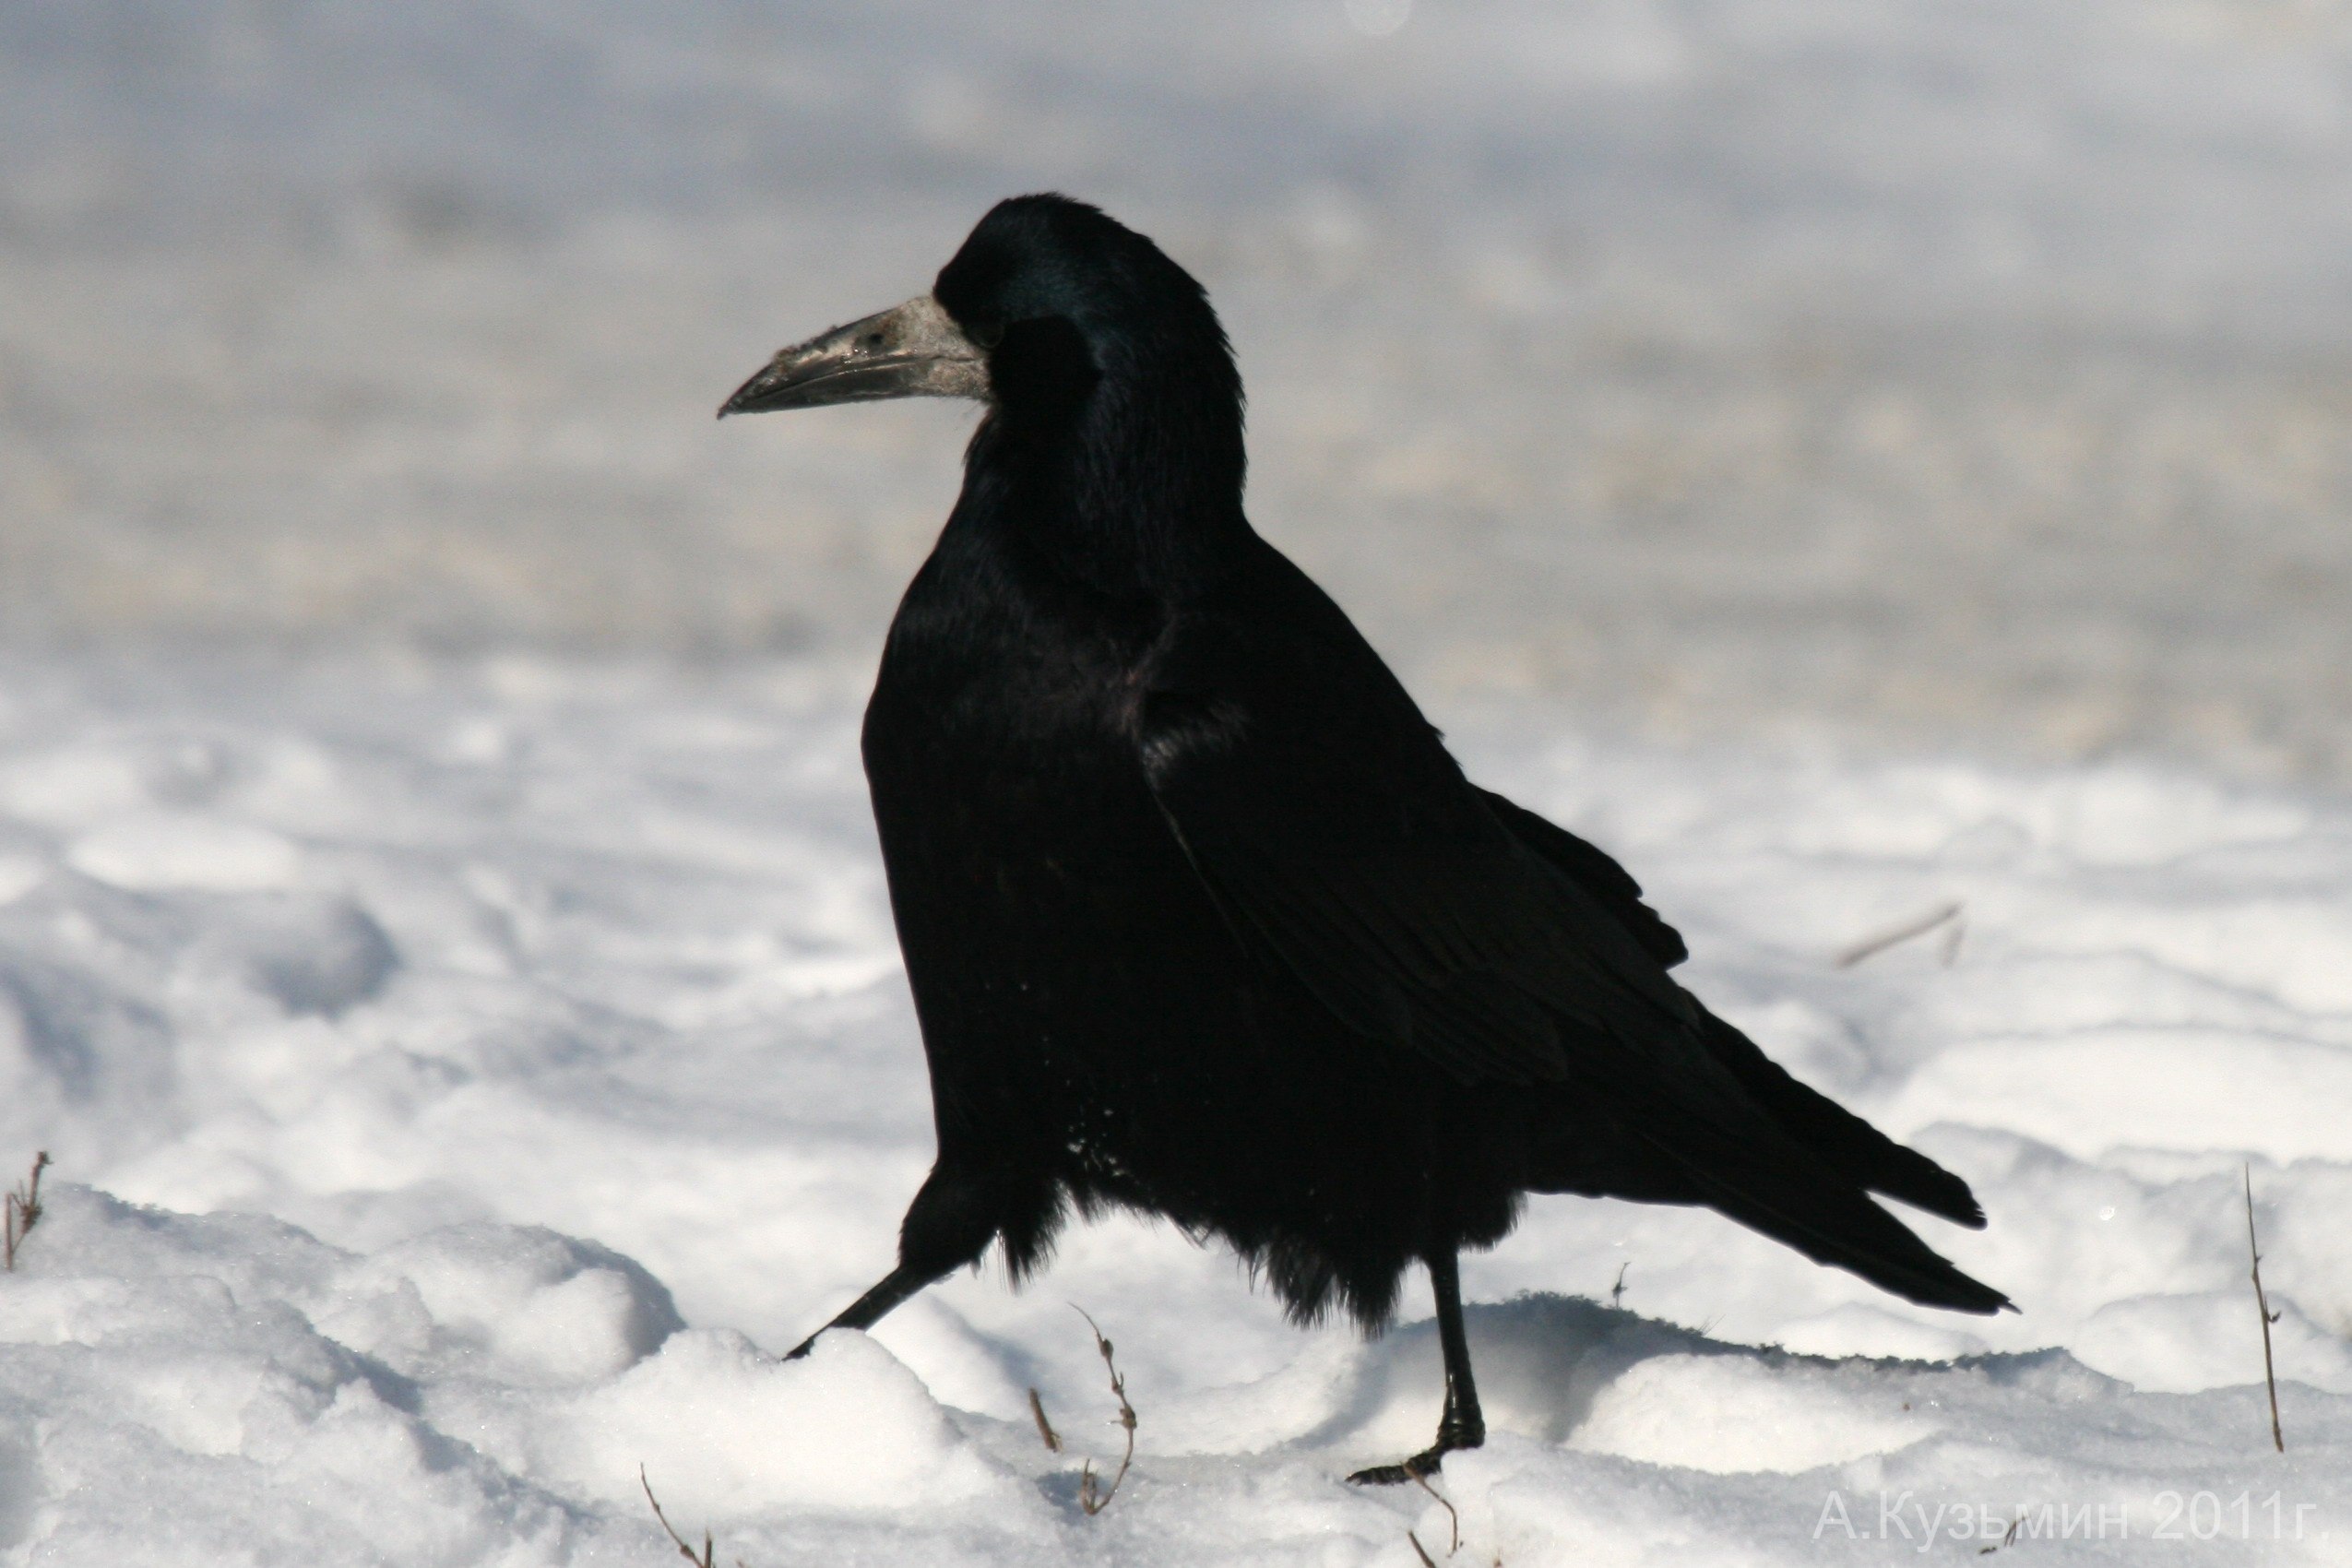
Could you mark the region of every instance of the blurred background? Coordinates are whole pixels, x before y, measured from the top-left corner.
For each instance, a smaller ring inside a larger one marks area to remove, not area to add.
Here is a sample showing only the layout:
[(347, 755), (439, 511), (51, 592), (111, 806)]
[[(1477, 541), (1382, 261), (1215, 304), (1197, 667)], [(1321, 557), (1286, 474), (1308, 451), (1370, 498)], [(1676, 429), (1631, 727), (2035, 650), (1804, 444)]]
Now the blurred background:
[(1212, 289), (1252, 388), (1254, 520), (1335, 590), (1443, 717), (1536, 698), (1628, 731), (1709, 738), (1816, 731), (1867, 744), (2057, 759), (2124, 752), (2341, 786), (2352, 771), (2352, 11), (2323, 0), (1265, 0), (1261, 3), (799, 6), (766, 0), (0, 0), (0, 651), (31, 657), (818, 657), (862, 667), (953, 497), (968, 410), (923, 403), (714, 424), (717, 401), (778, 345), (918, 292), (995, 197), (1046, 186), (1089, 197), (1158, 239)]

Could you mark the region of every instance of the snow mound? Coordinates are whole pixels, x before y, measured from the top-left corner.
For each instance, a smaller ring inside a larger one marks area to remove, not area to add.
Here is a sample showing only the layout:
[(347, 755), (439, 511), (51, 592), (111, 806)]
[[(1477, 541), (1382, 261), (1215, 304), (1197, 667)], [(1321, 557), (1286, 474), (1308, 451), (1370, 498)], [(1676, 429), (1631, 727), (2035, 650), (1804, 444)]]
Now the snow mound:
[[(1023, 1421), (943, 1408), (907, 1366), (865, 1335), (828, 1336), (805, 1361), (779, 1362), (732, 1331), (680, 1328), (659, 1285), (624, 1257), (540, 1229), (466, 1224), (359, 1255), (260, 1216), (171, 1214), (61, 1183), (0, 1304), (0, 1545), (11, 1561), (564, 1563), (664, 1550), (642, 1489), (650, 1483), (673, 1523), (712, 1528), (750, 1562), (824, 1550), (880, 1562), (911, 1550), (961, 1562), (1301, 1561), (1369, 1566), (1452, 1537), (1454, 1523), (1422, 1492), (1362, 1491), (1336, 1479), (1349, 1460), (1422, 1440), (1437, 1391), (1429, 1325), (1316, 1355), (1229, 1394), (1324, 1417), (1314, 1431), (1265, 1452), (1183, 1453), (1147, 1408), (1142, 1460), (1106, 1515), (1077, 1507), (1076, 1454), (1107, 1467), (1113, 1444), (1065, 1409), (1073, 1454), (1048, 1455)], [(2352, 1399), (2292, 1387), (2297, 1448), (2281, 1463), (2241, 1439), (2262, 1414), (2251, 1388), (2185, 1397), (2141, 1394), (2058, 1351), (1930, 1362), (1802, 1356), (1732, 1345), (1592, 1302), (1535, 1295), (1470, 1312), (1498, 1429), (1487, 1449), (1449, 1459), (1443, 1480), (1473, 1560), (1540, 1562), (1814, 1562), (1822, 1551), (1893, 1538), (1992, 1541), (2022, 1510), (2108, 1507), (2107, 1535), (2044, 1543), (2085, 1547), (2162, 1529), (2168, 1493), (2267, 1490), (2305, 1504), (2305, 1538), (2266, 1538), (2267, 1561), (2327, 1562), (2327, 1527), (2351, 1499)]]
[(510, 1384), (562, 1385), (593, 1382), (625, 1372), (683, 1327), (667, 1290), (638, 1265), (607, 1249), (545, 1231), (476, 1222), (433, 1231), (380, 1252), (350, 1273), (345, 1286), (361, 1299), (332, 1320), (339, 1336), (412, 1376), (449, 1368)]
[[(0, 1289), (0, 1562), (568, 1563), (665, 1558), (638, 1467), (681, 1528), (743, 1562), (1411, 1565), (1453, 1531), (1427, 1494), (1352, 1490), (1339, 1477), (1426, 1443), (1443, 1390), (1432, 1325), (1411, 1315), (1380, 1341), (1290, 1324), (1227, 1257), (1133, 1218), (1078, 1229), (1037, 1289), (1008, 1293), (996, 1265), (941, 1283), (866, 1336), (830, 1336), (802, 1362), (774, 1360), (890, 1266), (897, 1220), (931, 1156), (926, 1087), (854, 758), (859, 679), (805, 664), (715, 671), (495, 663), (475, 669), (89, 672), (18, 666), (0, 726), (0, 1160), (52, 1152), (48, 1213)], [(2049, 1561), (2141, 1560), (2178, 1531), (2203, 1562), (2342, 1562), (2352, 1516), (2352, 1123), (2340, 1104), (2352, 1019), (2338, 955), (2352, 909), (2352, 805), (2119, 766), (2050, 777), (1945, 763), (1681, 752), (1586, 741), (1538, 712), (1452, 725), (1471, 771), (1620, 852), (1693, 943), (1689, 982), (1800, 1074), (1966, 1176), (1990, 1217), (1982, 1233), (1914, 1216), (1923, 1234), (2025, 1309), (1988, 1320), (1917, 1310), (1701, 1212), (1550, 1198), (1464, 1274), (1491, 1444), (1445, 1466), (1467, 1563), (1811, 1563), (1994, 1545), (2010, 1524)], [(1075, 1302), (1103, 1325), (1142, 1419), (1134, 1469), (1101, 1515), (1078, 1508), (1079, 1467), (1116, 1468), (1123, 1434)], [(2289, 1450), (2271, 1452), (2244, 1231), (2251, 1172)], [(1956, 902), (1954, 923), (1840, 969), (1855, 938)], [(1067, 1446), (1047, 1453), (1028, 1412), (1033, 1387)]]
[(1932, 1433), (1936, 1424), (1914, 1414), (1873, 1412), (1833, 1374), (1810, 1368), (1794, 1369), (1743, 1360), (1683, 1355), (1653, 1358), (1629, 1370), (1608, 1386), (1574, 1435), (1574, 1446), (1586, 1451), (1714, 1473), (1764, 1471), (1794, 1473), (1898, 1450)]
[(36, 1541), (46, 1560), (203, 1561), (280, 1553), (327, 1562), (567, 1561), (600, 1537), (632, 1540), (652, 1526), (639, 1492), (640, 1465), (682, 1514), (742, 1521), (767, 1514), (967, 1506), (1015, 1484), (960, 1436), (918, 1380), (872, 1340), (845, 1336), (802, 1363), (778, 1363), (733, 1333), (683, 1330), (666, 1291), (639, 1266), (606, 1249), (540, 1229), (475, 1223), (437, 1230), (362, 1257), (259, 1216), (189, 1216), (135, 1206), (71, 1183), (51, 1187), (37, 1234), (0, 1296), (0, 1518), (18, 1522), (2, 1545)]
[(562, 1420), (541, 1439), (535, 1471), (559, 1478), (567, 1491), (588, 1499), (624, 1494), (643, 1463), (689, 1513), (736, 1517), (786, 1510), (897, 1510), (980, 1502), (1011, 1491), (1011, 1480), (980, 1456), (956, 1431), (920, 1381), (879, 1346), (861, 1335), (837, 1336), (802, 1362), (778, 1363), (733, 1333), (702, 1331), (682, 1336), (630, 1374), (564, 1406)]

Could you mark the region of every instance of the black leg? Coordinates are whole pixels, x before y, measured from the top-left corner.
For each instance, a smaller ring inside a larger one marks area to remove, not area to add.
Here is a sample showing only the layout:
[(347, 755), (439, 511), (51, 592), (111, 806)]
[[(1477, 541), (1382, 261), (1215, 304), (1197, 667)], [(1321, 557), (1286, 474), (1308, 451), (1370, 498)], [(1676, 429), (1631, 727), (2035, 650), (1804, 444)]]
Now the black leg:
[(1463, 1320), (1455, 1253), (1449, 1249), (1430, 1258), (1427, 1263), (1435, 1301), (1445, 1381), (1444, 1405), (1435, 1443), (1428, 1449), (1398, 1464), (1372, 1467), (1348, 1478), (1357, 1484), (1397, 1484), (1436, 1473), (1448, 1452), (1480, 1447), (1486, 1431), (1476, 1392)]
[(976, 1262), (998, 1232), (995, 1205), (989, 1202), (985, 1185), (944, 1163), (936, 1165), (910, 1206), (901, 1228), (898, 1265), (840, 1313), (786, 1355), (787, 1360), (806, 1356), (820, 1335), (832, 1328), (866, 1329), (907, 1300), (956, 1268)]
[(820, 1335), (833, 1328), (866, 1329), (900, 1304), (952, 1270), (955, 1265), (934, 1269), (910, 1267), (903, 1263), (855, 1301), (786, 1355), (786, 1360), (806, 1356)]

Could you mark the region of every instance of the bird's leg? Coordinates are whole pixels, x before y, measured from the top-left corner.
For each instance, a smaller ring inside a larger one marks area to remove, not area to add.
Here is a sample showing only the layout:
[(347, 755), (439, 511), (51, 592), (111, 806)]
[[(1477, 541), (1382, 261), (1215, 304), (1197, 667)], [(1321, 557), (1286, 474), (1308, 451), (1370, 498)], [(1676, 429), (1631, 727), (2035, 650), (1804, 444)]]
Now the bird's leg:
[(785, 1360), (798, 1359), (809, 1353), (819, 1335), (835, 1328), (867, 1329), (900, 1304), (949, 1272), (956, 1265), (934, 1269), (910, 1266), (903, 1263), (826, 1324), (787, 1354)]
[(898, 1265), (837, 1316), (787, 1354), (786, 1360), (805, 1356), (822, 1334), (833, 1328), (867, 1329), (902, 1302), (956, 1269), (976, 1261), (998, 1233), (997, 1207), (990, 1202), (986, 1182), (975, 1180), (969, 1172), (944, 1161), (935, 1166), (913, 1201), (901, 1226)]
[(1464, 1326), (1455, 1253), (1450, 1248), (1431, 1254), (1426, 1261), (1437, 1306), (1437, 1322), (1444, 1368), (1445, 1399), (1435, 1443), (1399, 1464), (1373, 1467), (1350, 1475), (1349, 1481), (1359, 1484), (1396, 1484), (1435, 1474), (1447, 1452), (1481, 1447), (1486, 1432), (1477, 1396)]

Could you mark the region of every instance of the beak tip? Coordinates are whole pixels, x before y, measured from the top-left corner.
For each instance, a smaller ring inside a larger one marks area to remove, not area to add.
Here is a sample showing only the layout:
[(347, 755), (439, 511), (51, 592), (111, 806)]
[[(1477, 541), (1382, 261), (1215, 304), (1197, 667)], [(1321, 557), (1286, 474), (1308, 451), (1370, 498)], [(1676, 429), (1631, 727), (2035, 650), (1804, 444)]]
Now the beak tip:
[(730, 395), (719, 407), (715, 417), (721, 420), (751, 411), (756, 411), (759, 406), (754, 394), (761, 388), (766, 374), (763, 373)]

